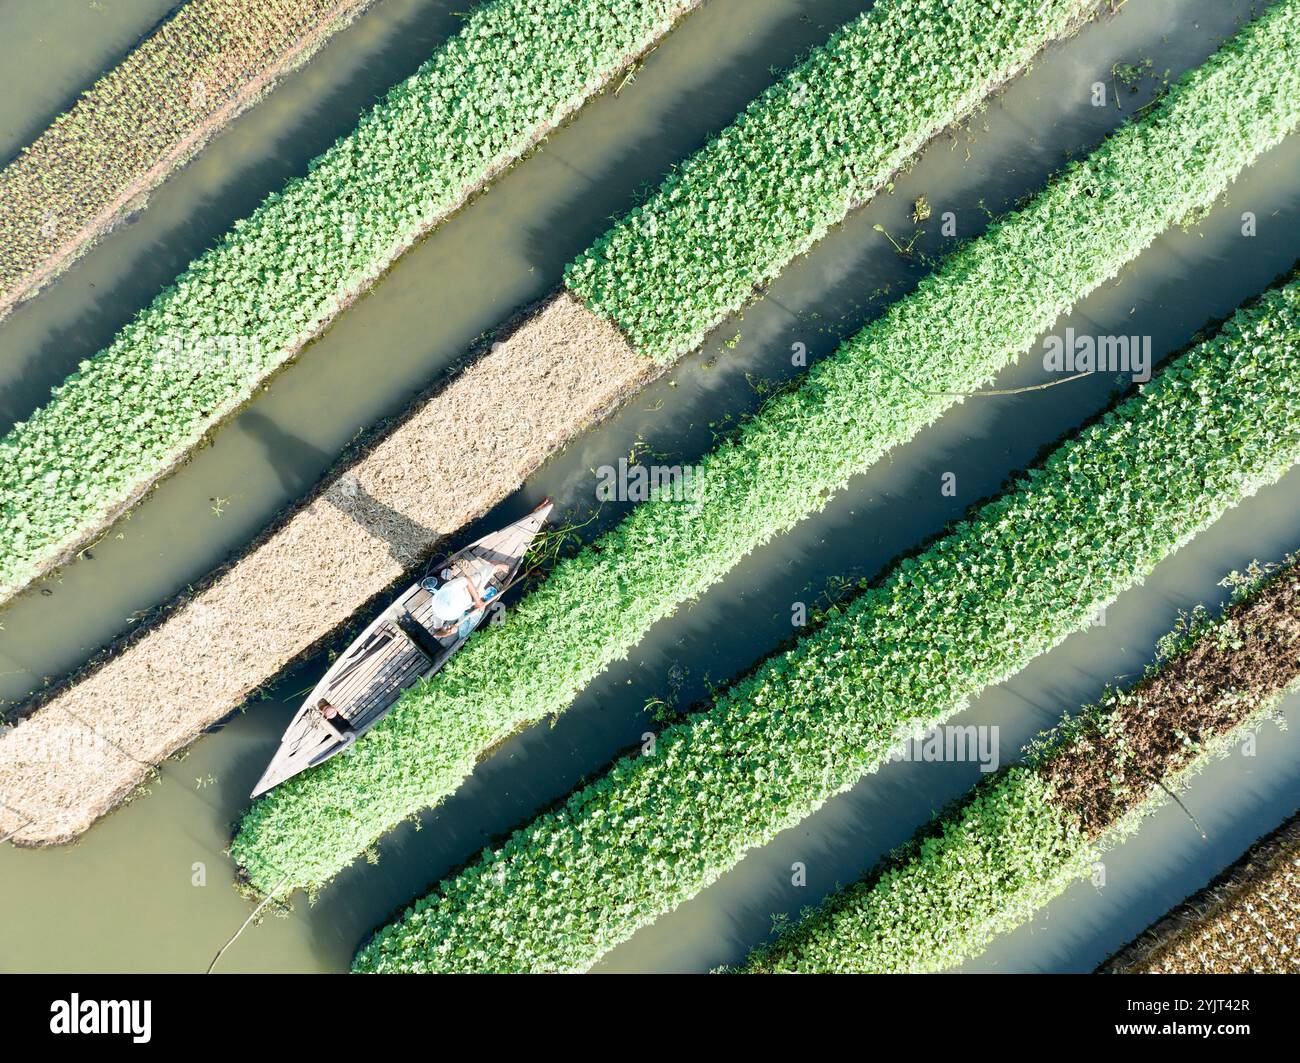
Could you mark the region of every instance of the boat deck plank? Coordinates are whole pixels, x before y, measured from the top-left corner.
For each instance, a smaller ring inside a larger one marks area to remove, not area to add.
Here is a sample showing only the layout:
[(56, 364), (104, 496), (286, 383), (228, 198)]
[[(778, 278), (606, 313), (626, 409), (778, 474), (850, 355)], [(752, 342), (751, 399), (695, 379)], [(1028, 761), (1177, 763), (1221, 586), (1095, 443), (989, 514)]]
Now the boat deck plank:
[[(338, 685), (328, 688), (329, 698), (355, 727), (376, 709), (376, 699), (391, 698), (434, 664), (391, 622), (385, 622), (375, 633), (388, 635), (388, 641), (376, 650)], [(432, 596), (426, 591), (421, 590), (407, 599), (408, 607), (414, 618), (427, 630), (430, 626)]]

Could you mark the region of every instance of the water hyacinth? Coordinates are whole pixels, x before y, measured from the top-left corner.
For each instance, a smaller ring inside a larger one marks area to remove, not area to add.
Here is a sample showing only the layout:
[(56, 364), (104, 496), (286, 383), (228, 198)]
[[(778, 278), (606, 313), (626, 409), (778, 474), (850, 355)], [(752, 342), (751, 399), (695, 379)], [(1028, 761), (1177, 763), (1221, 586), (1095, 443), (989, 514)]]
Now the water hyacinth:
[[(590, 549), (556, 567), (547, 583), (510, 612), (504, 624), (482, 633), (430, 683), (417, 687), (350, 753), (281, 786), (248, 810), (232, 852), (259, 888), (268, 889), (287, 871), (294, 886), (322, 886), (402, 819), (438, 803), (461, 785), (483, 752), (521, 727), (565, 710), (580, 690), (612, 662), (624, 658), (651, 626), (724, 576), (748, 553), (821, 508), (830, 494), (940, 416), (956, 400), (938, 393), (976, 389), (1028, 347), (1068, 307), (1121, 269), (1166, 228), (1218, 196), (1241, 169), (1300, 120), (1300, 67), (1278, 40), (1296, 32), (1300, 4), (1289, 1), (1172, 89), (1165, 100), (1061, 175), (1033, 202), (957, 252), (915, 291), (808, 373), (799, 389), (773, 399), (738, 435), (700, 462), (703, 502), (697, 509), (664, 501), (642, 505)], [(1261, 93), (1260, 86), (1287, 86), (1295, 91)], [(1095, 186), (1112, 189), (1104, 198), (1085, 194)]]

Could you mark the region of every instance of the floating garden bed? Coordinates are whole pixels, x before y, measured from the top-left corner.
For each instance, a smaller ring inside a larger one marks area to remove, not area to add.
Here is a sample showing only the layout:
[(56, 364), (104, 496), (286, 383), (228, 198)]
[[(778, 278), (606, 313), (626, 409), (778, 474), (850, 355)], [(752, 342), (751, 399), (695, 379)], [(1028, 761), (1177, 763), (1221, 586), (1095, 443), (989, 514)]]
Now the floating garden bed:
[[(722, 577), (745, 555), (822, 507), (831, 493), (942, 414), (961, 392), (977, 388), (1017, 356), (1070, 305), (1115, 273), (1172, 223), (1212, 201), (1247, 164), (1300, 120), (1300, 74), (1279, 42), (1300, 23), (1300, 3), (1253, 24), (1170, 92), (1167, 98), (1056, 179), (1035, 201), (956, 253), (913, 293), (810, 372), (798, 390), (774, 398), (739, 434), (706, 457), (696, 472), (703, 499), (688, 506), (663, 499), (643, 506), (591, 548), (557, 567), (546, 584), (449, 664), (432, 683), (418, 688), (350, 754), (287, 784), (252, 806), (234, 843), (234, 854), (259, 888), (268, 888), (287, 872), (292, 885), (320, 886), (406, 817), (435, 804), (459, 787), (483, 752), (522, 726), (562, 711), (591, 679), (630, 650), (652, 624)], [(1294, 97), (1261, 91), (1285, 81), (1297, 84)]]
[(1060, 446), (1001, 495), (851, 601), (820, 627), (718, 695), (710, 708), (659, 734), (651, 755), (630, 755), (413, 905), (400, 920), (380, 930), (356, 957), (358, 971), (583, 970), (633, 933), (702, 891), (752, 850), (799, 822), (885, 762), (903, 729), (925, 730), (950, 718), (986, 687), (1004, 681), (1064, 639), (1230, 508), (1300, 460), (1300, 283), (1291, 283), (1234, 316), (1216, 336), (1175, 360), (1136, 394)]

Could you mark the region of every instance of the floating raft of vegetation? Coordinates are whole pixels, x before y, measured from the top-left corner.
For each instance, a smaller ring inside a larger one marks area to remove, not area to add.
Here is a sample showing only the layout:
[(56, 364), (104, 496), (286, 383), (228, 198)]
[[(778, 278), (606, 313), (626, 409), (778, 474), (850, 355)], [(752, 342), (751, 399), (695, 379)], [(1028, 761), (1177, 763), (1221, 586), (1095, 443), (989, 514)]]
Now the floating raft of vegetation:
[(1062, 36), (1098, 8), (1097, 0), (1006, 0), (992, 4), (975, 0), (882, 0), (812, 53), (808, 60), (752, 103), (737, 122), (675, 171), (647, 203), (632, 211), (567, 269), (566, 283), (587, 305), (616, 323), (643, 354), (668, 362), (697, 346), (711, 327), (752, 299), (754, 290), (818, 241), (854, 207), (874, 195), (902, 165), (939, 131), (963, 117), (1003, 82), (1017, 75), (1048, 42)]
[(214, 133), (254, 102), (276, 79), (300, 65), (374, 0), (189, 0), (88, 91), (0, 174), (0, 318), (71, 262), (139, 200), (191, 157)]
[[(1214, 620), (1176, 633), (1162, 663), (1131, 689), (1108, 692), (1100, 703), (1041, 738), (1028, 766), (1017, 766), (979, 786), (971, 798), (948, 812), (862, 881), (834, 895), (774, 941), (753, 953), (745, 969), (751, 972), (932, 972), (955, 966), (983, 951), (995, 934), (1015, 928), (1090, 870), (1106, 849), (1136, 829), (1141, 817), (1161, 805), (1177, 782), (1272, 707), (1300, 678), (1300, 568), (1293, 561)], [(1240, 920), (1242, 935), (1217, 911), (1209, 926), (1195, 927), (1169, 954), (1178, 956), (1170, 969), (1187, 969), (1200, 947), (1210, 968), (1224, 970), (1213, 958), (1249, 962), (1239, 970), (1297, 969), (1295, 918), (1300, 911), (1296, 859), (1300, 851), (1293, 836), (1289, 854), (1269, 866), (1272, 875), (1249, 894), (1256, 899), (1272, 888), (1280, 902), (1271, 931), (1269, 914), (1253, 909)]]
[[(959, 392), (979, 387), (1033, 342), (1063, 311), (1130, 261), (1166, 227), (1217, 197), (1240, 170), (1300, 121), (1300, 71), (1277, 41), (1300, 27), (1300, 3), (1289, 2), (1252, 26), (1171, 91), (1167, 99), (1059, 177), (1035, 202), (962, 249), (913, 294), (811, 371), (799, 390), (774, 398), (739, 435), (703, 460), (697, 478), (704, 500), (689, 507), (662, 500), (644, 505), (591, 548), (557, 567), (546, 584), (444, 671), (436, 684), (414, 690), (351, 756), (289, 784), (248, 812), (232, 850), (257, 887), (267, 890), (287, 872), (292, 885), (320, 886), (406, 817), (454, 793), (484, 751), (521, 726), (565, 710), (580, 689), (685, 600), (721, 579), (744, 555), (822, 507), (830, 493), (941, 415)], [(1296, 93), (1262, 92), (1283, 83)]]
[(1158, 563), (1241, 500), (1276, 480), (1300, 458), (1300, 282), (1268, 293), (1249, 311), (1241, 311), (1213, 338), (1178, 358), (1134, 396), (1057, 448), (1007, 491), (846, 605), (823, 625), (718, 695), (710, 708), (660, 733), (650, 755), (632, 755), (478, 859), (377, 933), (355, 958), (357, 971), (568, 971), (585, 969), (640, 928), (704, 890), (752, 849), (767, 843), (886, 762), (901, 729), (925, 730), (950, 718), (983, 689), (1007, 679), (1091, 621), (1098, 610), (1144, 579)]
[(291, 182), (194, 263), (102, 351), (54, 390), (52, 400), (0, 440), (0, 480), (6, 488), (0, 534), (0, 601), (11, 596), (102, 528), (170, 468), (369, 285), (410, 245), (521, 155), (663, 35), (700, 0), (498, 0), (474, 8), (461, 32), (363, 118), (358, 128), (313, 162), (307, 177)]

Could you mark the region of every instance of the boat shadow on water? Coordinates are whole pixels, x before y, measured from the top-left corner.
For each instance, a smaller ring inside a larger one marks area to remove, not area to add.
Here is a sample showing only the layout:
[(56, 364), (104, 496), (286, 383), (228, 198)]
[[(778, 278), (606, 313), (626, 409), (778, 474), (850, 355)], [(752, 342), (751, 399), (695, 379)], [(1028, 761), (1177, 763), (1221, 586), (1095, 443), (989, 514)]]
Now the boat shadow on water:
[[(423, 558), (439, 537), (434, 531), (370, 494), (354, 474), (345, 473), (320, 496), (339, 512), (357, 524), (371, 537), (386, 544), (393, 559), (407, 569)], [(320, 470), (330, 467), (335, 456), (286, 430), (257, 410), (248, 410), (239, 419), (240, 428), (257, 441), (265, 451), (269, 462), (287, 493), (300, 497), (310, 490)]]

